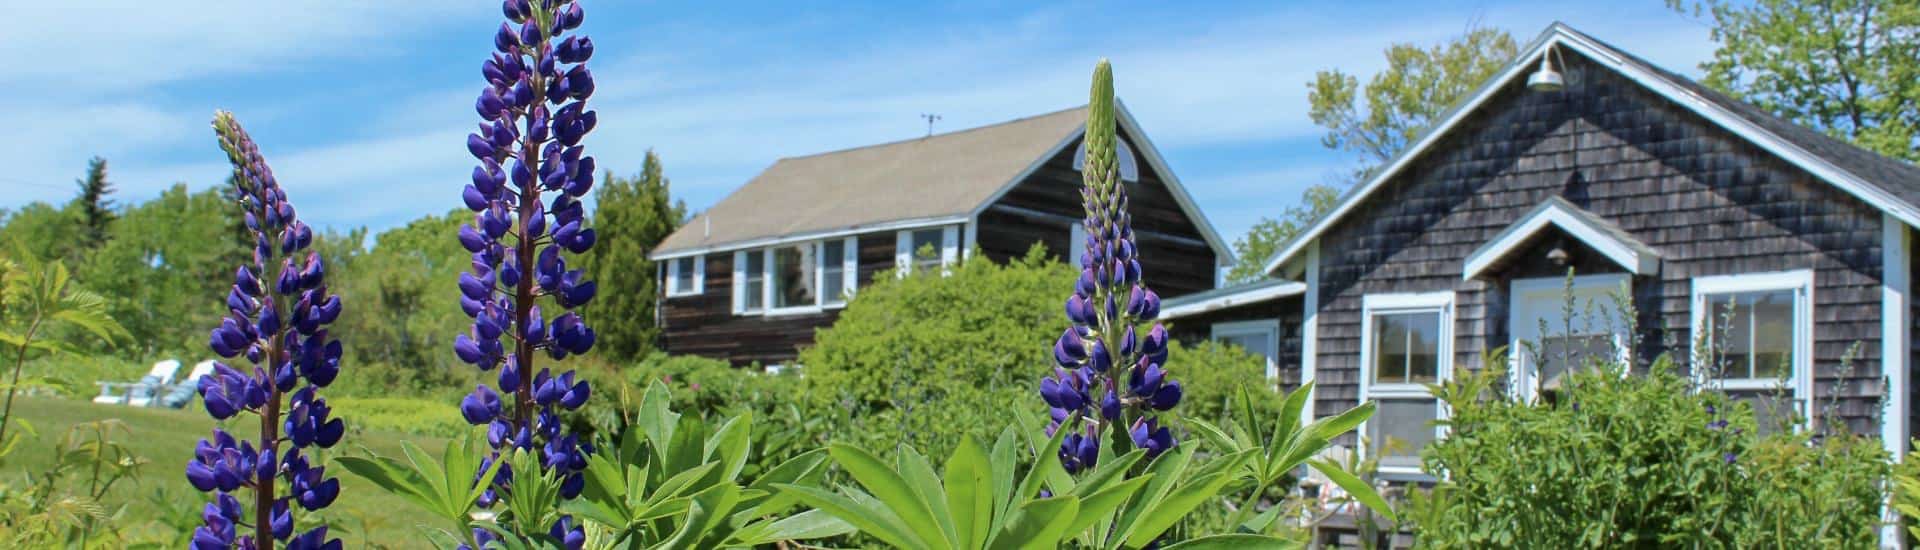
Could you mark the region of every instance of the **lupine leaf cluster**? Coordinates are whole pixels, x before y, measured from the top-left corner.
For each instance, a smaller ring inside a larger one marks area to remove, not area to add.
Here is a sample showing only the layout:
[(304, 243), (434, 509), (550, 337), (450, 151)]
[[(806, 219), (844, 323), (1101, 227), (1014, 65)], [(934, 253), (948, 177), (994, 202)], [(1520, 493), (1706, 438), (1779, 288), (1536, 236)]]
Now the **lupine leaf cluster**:
[(1110, 66), (1103, 60), (1095, 69), (1084, 139), (1086, 152), (1081, 193), (1086, 216), (1082, 222), (1086, 231), (1080, 276), (1064, 306), (1071, 325), (1054, 344), (1055, 376), (1042, 380), (1039, 391), (1052, 412), (1049, 430), (1066, 429), (1075, 431), (1064, 438), (1060, 450), (1063, 466), (1071, 473), (1095, 466), (1105, 429), (1122, 429), (1133, 448), (1145, 449), (1150, 459), (1178, 445), (1171, 431), (1159, 423), (1156, 413), (1174, 408), (1182, 398), (1181, 385), (1167, 375), (1168, 331), (1157, 322), (1142, 334), (1135, 325), (1157, 318), (1161, 299), (1144, 283), (1129, 213), (1126, 187), (1119, 177), (1113, 80)]
[[(217, 113), (213, 125), (232, 166), (245, 224), (253, 238), (252, 259), (237, 267), (225, 304), (229, 313), (211, 333), (208, 346), (223, 359), (211, 374), (199, 379), (197, 389), (206, 411), (216, 419), (257, 418), (257, 439), (243, 439), (221, 427), (199, 442), (185, 474), (197, 490), (213, 493), (213, 501), (203, 507), (203, 524), (192, 536), (195, 549), (232, 548), (271, 549), (280, 541), (290, 549), (340, 548), (339, 539), (329, 539), (324, 523), (296, 535), (296, 512), (307, 515), (329, 506), (339, 496), (339, 480), (328, 476), (324, 466), (309, 461), (308, 451), (333, 447), (342, 439), (346, 427), (317, 392), (338, 377), (342, 345), (329, 336), (326, 326), (338, 319), (342, 306), (339, 296), (330, 295), (324, 282), (325, 268), (318, 254), (306, 251), (314, 234), (301, 220), (250, 136), (228, 112)], [(252, 368), (230, 365), (237, 358), (244, 358)]]
[[(480, 385), (462, 401), (461, 410), (468, 423), (488, 426), (488, 439), (495, 452), (487, 460), (502, 460), (517, 450), (535, 454), (541, 472), (521, 472), (509, 462), (480, 501), (482, 507), (510, 498), (515, 477), (554, 475), (559, 481), (559, 498), (570, 499), (580, 494), (592, 445), (569, 432), (558, 415), (581, 407), (590, 395), (590, 385), (571, 371), (558, 372), (537, 364), (541, 355), (555, 361), (590, 350), (596, 334), (573, 310), (591, 301), (597, 290), (580, 269), (569, 269), (568, 256), (586, 253), (596, 241), (594, 230), (587, 227), (581, 199), (593, 188), (595, 159), (585, 155), (581, 142), (597, 123), (597, 114), (586, 106), (596, 84), (585, 64), (595, 51), (591, 38), (571, 34), (585, 21), (581, 4), (568, 0), (506, 0), (501, 4), (505, 19), (493, 37), (495, 51), (481, 66), (484, 84), (474, 104), (481, 121), (465, 144), (478, 163), (461, 195), (465, 206), (475, 214), (472, 222), (459, 228), (458, 240), (472, 255), (472, 269), (459, 277), (460, 308), (474, 320), (468, 333), (457, 336), (453, 348), (459, 359), (486, 371), (498, 371), (497, 385)], [(578, 527), (564, 516), (553, 525), (564, 533)]]

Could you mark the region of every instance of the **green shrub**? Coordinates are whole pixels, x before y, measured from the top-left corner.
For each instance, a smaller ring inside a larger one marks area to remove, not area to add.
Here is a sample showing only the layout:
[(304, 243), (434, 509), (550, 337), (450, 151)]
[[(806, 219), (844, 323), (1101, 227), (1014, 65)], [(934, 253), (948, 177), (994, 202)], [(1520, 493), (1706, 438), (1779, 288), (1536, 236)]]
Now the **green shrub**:
[[(1552, 404), (1522, 404), (1493, 391), (1502, 373), (1492, 368), (1451, 383), (1438, 393), (1452, 409), (1451, 435), (1422, 452), (1426, 470), (1447, 474), (1430, 495), (1417, 500), (1414, 524), (1420, 544), (1436, 547), (1568, 548), (1573, 547), (1870, 547), (1875, 544), (1881, 482), (1887, 474), (1886, 458), (1877, 441), (1848, 434), (1816, 435), (1806, 431), (1759, 436), (1750, 407), (1714, 392), (1694, 391), (1665, 356), (1654, 363), (1646, 376), (1621, 376), (1611, 368), (1572, 376), (1567, 393)], [(1485, 364), (1505, 364), (1495, 356)]]
[(1251, 402), (1253, 412), (1267, 418), (1277, 417), (1279, 401), (1271, 383), (1266, 379), (1264, 358), (1250, 354), (1238, 346), (1208, 341), (1189, 346), (1175, 340), (1171, 344), (1169, 372), (1181, 382), (1185, 394), (1177, 411), (1181, 416), (1204, 419), (1216, 423), (1228, 417), (1231, 402), (1238, 399), (1241, 387), (1256, 391)]
[(463, 418), (455, 401), (399, 397), (379, 398), (345, 397), (327, 398), (338, 417), (343, 418), (349, 429), (393, 432), (441, 437), (455, 437), (468, 433), (470, 427)]

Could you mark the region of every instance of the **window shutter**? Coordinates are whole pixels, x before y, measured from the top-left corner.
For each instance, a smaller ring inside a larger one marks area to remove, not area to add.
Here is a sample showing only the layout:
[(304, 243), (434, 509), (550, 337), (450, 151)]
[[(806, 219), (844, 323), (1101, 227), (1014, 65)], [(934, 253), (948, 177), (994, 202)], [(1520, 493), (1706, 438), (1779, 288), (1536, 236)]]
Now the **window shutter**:
[(1076, 269), (1081, 269), (1086, 250), (1085, 243), (1087, 237), (1083, 221), (1070, 222), (1070, 239), (1067, 245), (1066, 255), (1069, 260), (1069, 264)]
[(745, 295), (745, 276), (746, 256), (747, 252), (742, 251), (734, 253), (732, 280), (732, 309), (734, 313), (742, 313), (746, 307)]
[(672, 296), (680, 294), (683, 290), (678, 288), (679, 259), (672, 259), (666, 260), (666, 279), (665, 286), (667, 295)]

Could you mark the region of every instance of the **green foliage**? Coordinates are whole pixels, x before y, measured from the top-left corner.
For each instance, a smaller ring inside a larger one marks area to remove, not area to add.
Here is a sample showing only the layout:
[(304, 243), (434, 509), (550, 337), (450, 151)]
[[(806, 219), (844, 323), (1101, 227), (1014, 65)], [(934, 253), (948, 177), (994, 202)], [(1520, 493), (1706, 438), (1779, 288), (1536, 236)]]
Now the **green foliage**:
[(1180, 417), (1223, 423), (1235, 412), (1243, 390), (1255, 390), (1251, 405), (1253, 413), (1271, 417), (1278, 414), (1281, 401), (1269, 398), (1275, 395), (1273, 382), (1265, 377), (1265, 357), (1250, 354), (1237, 346), (1204, 340), (1190, 345), (1176, 340), (1170, 343), (1170, 355), (1174, 374), (1181, 380), (1185, 395), (1176, 411)]
[(16, 211), (9, 213), (0, 227), (0, 246), (25, 249), (23, 253), (37, 258), (66, 259), (75, 256), (80, 248), (78, 242), (71, 237), (80, 232), (84, 222), (72, 203), (57, 207), (44, 202), (34, 202), (22, 206)]
[(400, 397), (348, 397), (328, 398), (336, 417), (343, 418), (349, 429), (359, 431), (374, 431), (456, 438), (465, 435), (472, 427), (463, 420), (455, 401), (444, 399), (431, 399)]
[(1373, 488), (1342, 465), (1320, 457), (1334, 438), (1354, 430), (1374, 414), (1375, 403), (1369, 402), (1334, 416), (1303, 422), (1313, 385), (1311, 381), (1291, 393), (1281, 392), (1277, 395), (1277, 414), (1269, 414), (1255, 404), (1274, 394), (1248, 390), (1241, 385), (1233, 416), (1220, 427), (1197, 421), (1190, 422), (1211, 445), (1229, 453), (1247, 453), (1251, 458), (1246, 462), (1248, 479), (1253, 483), (1227, 523), (1233, 529), (1262, 534), (1274, 529), (1285, 507), (1272, 505), (1263, 513), (1254, 516), (1255, 507), (1271, 488), (1291, 489), (1298, 484), (1297, 473), (1303, 465), (1311, 466), (1367, 507), (1392, 519), (1394, 512)]
[(1920, 62), (1920, 33), (1912, 32), (1920, 23), (1920, 6), (1910, 1), (1848, 0), (1833, 2), (1803, 2), (1784, 0), (1745, 2), (1667, 0), (1674, 9), (1709, 18), (1716, 47), (1713, 59), (1702, 64), (1709, 86), (1800, 124), (1881, 154), (1910, 161), (1920, 159), (1915, 139), (1920, 138)]
[(1904, 461), (1895, 465), (1892, 472), (1893, 488), (1892, 507), (1903, 517), (1911, 537), (1920, 537), (1920, 450), (1910, 451)]
[(22, 487), (0, 484), (0, 542), (11, 548), (49, 547), (99, 547), (125, 540), (124, 527), (132, 523), (127, 502), (114, 503), (105, 498), (115, 485), (137, 479), (147, 461), (132, 452), (121, 440), (133, 434), (127, 425), (117, 420), (109, 419), (73, 425), (52, 449), (52, 460), (44, 470), (28, 472)]
[[(1888, 473), (1884, 454), (1876, 441), (1851, 435), (1757, 434), (1752, 408), (1715, 392), (1695, 391), (1664, 356), (1643, 376), (1621, 376), (1617, 365), (1573, 374), (1564, 397), (1551, 404), (1524, 404), (1497, 394), (1500, 368), (1489, 369), (1447, 384), (1437, 395), (1451, 408), (1450, 435), (1422, 452), (1427, 471), (1448, 473), (1431, 494), (1417, 500), (1414, 524), (1421, 543), (1443, 546), (1543, 548), (1646, 546), (1675, 547), (1869, 547), (1875, 544), (1881, 485)], [(1503, 365), (1505, 359), (1494, 355), (1482, 364)]]
[(1387, 68), (1371, 77), (1363, 89), (1357, 78), (1336, 68), (1317, 72), (1314, 81), (1309, 84), (1309, 115), (1314, 123), (1328, 130), (1321, 143), (1329, 149), (1343, 150), (1360, 156), (1353, 180), (1364, 180), (1430, 126), (1433, 121), (1480, 86), (1517, 54), (1516, 42), (1506, 31), (1492, 28), (1471, 28), (1462, 36), (1428, 48), (1408, 43), (1393, 43), (1385, 53)]
[(843, 421), (833, 436), (874, 449), (886, 449), (900, 442), (941, 454), (952, 451), (963, 431), (993, 433), (1008, 423), (1007, 407), (1036, 407), (1036, 386), (1052, 361), (1048, 349), (1065, 325), (1060, 318), (1062, 302), (1076, 271), (1048, 257), (1037, 244), (1025, 257), (1000, 265), (976, 254), (943, 276), (934, 272), (900, 277), (883, 272), (850, 303), (833, 326), (816, 332), (815, 346), (801, 350), (799, 363), (805, 365), (802, 383), (810, 406)]
[[(334, 463), (344, 469), (371, 482), (384, 491), (401, 496), (439, 520), (444, 520), (452, 529), (440, 532), (442, 536), (458, 541), (467, 539), (471, 510), (507, 460), (496, 460), (483, 464), (482, 446), (470, 431), (468, 437), (449, 441), (438, 460), (411, 442), (401, 442), (406, 460), (379, 456), (370, 451), (364, 451), (367, 456), (351, 456), (335, 457)], [(540, 468), (535, 464), (532, 469), (522, 470), (519, 478), (530, 486)], [(522, 465), (514, 463), (515, 470)]]
[(1334, 186), (1318, 184), (1307, 187), (1303, 192), (1300, 204), (1289, 206), (1279, 218), (1263, 217), (1245, 235), (1234, 242), (1233, 247), (1237, 262), (1226, 275), (1226, 280), (1231, 283), (1251, 282), (1265, 277), (1266, 263), (1279, 253), (1281, 247), (1290, 241), (1311, 223), (1332, 210), (1340, 198), (1340, 190)]
[(798, 501), (775, 491), (774, 486), (817, 486), (826, 475), (826, 455), (817, 449), (780, 462), (749, 482), (741, 477), (754, 452), (750, 437), (754, 416), (750, 413), (733, 416), (714, 428), (700, 418), (677, 414), (668, 406), (671, 399), (663, 384), (650, 385), (638, 407), (637, 416), (618, 439), (605, 441), (604, 451), (589, 458), (586, 488), (579, 499), (563, 505), (564, 511), (610, 529), (614, 548), (710, 548), (754, 546), (843, 535), (852, 532), (852, 526), (815, 511), (792, 513)]
[(343, 383), (351, 385), (341, 391), (348, 395), (385, 395), (397, 389), (407, 393), (420, 393), (429, 388), (453, 387), (473, 370), (451, 354), (453, 337), (466, 332), (471, 321), (463, 315), (450, 285), (471, 262), (470, 256), (452, 236), (470, 213), (452, 210), (444, 215), (428, 216), (378, 234), (371, 249), (360, 249), (364, 233), (328, 234), (319, 239), (318, 250), (327, 255), (329, 280), (335, 293), (345, 296), (348, 304), (332, 330), (354, 336), (344, 340), (353, 375), (340, 377)]
[(108, 197), (114, 192), (112, 184), (107, 181), (107, 161), (100, 157), (94, 157), (89, 160), (86, 176), (76, 181), (79, 193), (74, 200), (73, 208), (78, 211), (82, 224), (82, 230), (78, 235), (81, 246), (88, 250), (96, 248), (105, 243), (108, 228), (115, 218), (112, 202)]
[(73, 349), (63, 342), (46, 338), (48, 334), (61, 329), (69, 329), (109, 343), (126, 336), (127, 331), (107, 312), (106, 299), (78, 287), (64, 264), (56, 260), (44, 260), (17, 249), (10, 257), (0, 257), (0, 343), (12, 358), (11, 374), (5, 384), (5, 404), (0, 410), (0, 456), (16, 442), (6, 437), (15, 395), (20, 388), (22, 371), (31, 352), (73, 353)]
[(110, 298), (109, 313), (130, 331), (136, 351), (142, 354), (185, 352), (203, 356), (208, 332), (226, 312), (224, 305), (207, 297), (227, 295), (235, 267), (247, 257), (248, 248), (235, 247), (226, 229), (236, 208), (215, 188), (191, 193), (184, 184), (176, 184), (154, 199), (129, 208), (109, 227), (109, 240), (75, 273), (88, 287)]
[(684, 222), (688, 214), (684, 202), (672, 200), (659, 156), (648, 150), (640, 173), (632, 177), (616, 177), (609, 172), (595, 191), (594, 224), (598, 239), (596, 246), (585, 258), (587, 277), (599, 286), (598, 297), (581, 311), (599, 334), (595, 349), (602, 354), (614, 359), (636, 359), (644, 357), (653, 347), (658, 332), (655, 322), (658, 270), (647, 254)]
[[(1099, 466), (1077, 479), (1063, 469), (1055, 452), (1068, 429), (1058, 430), (1048, 442), (1030, 435), (1024, 439), (1011, 427), (1003, 431), (990, 450), (971, 434), (964, 436), (945, 465), (944, 473), (936, 473), (925, 457), (908, 446), (900, 450), (892, 464), (855, 445), (830, 445), (829, 454), (861, 488), (843, 487), (839, 493), (809, 487), (780, 487), (803, 503), (848, 522), (863, 533), (895, 547), (943, 549), (1050, 548), (1072, 545), (1085, 548), (1134, 549), (1161, 541), (1171, 528), (1234, 481), (1253, 453), (1234, 451), (1195, 466), (1196, 445), (1185, 444), (1151, 461), (1144, 461), (1145, 451), (1136, 449), (1117, 456), (1103, 448)], [(1201, 537), (1183, 544), (1204, 548), (1235, 542), (1256, 548), (1277, 546), (1281, 541), (1248, 533), (1221, 538)], [(1031, 455), (1029, 467), (1021, 474), (1016, 457), (1028, 449), (1048, 449)]]

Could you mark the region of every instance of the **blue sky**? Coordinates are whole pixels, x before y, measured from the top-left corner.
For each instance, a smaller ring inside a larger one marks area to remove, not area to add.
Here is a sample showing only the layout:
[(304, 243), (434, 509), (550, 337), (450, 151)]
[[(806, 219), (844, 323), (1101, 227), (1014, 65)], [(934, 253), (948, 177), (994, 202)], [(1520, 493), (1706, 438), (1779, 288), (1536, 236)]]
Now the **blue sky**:
[[(1713, 51), (1705, 25), (1666, 10), (1662, 2), (1258, 2), (1240, 3), (1100, 2), (1039, 5), (1031, 2), (733, 4), (587, 0), (586, 32), (595, 39), (600, 127), (586, 142), (602, 168), (634, 173), (648, 147), (662, 155), (674, 192), (697, 210), (713, 203), (778, 158), (913, 137), (926, 132), (920, 113), (940, 113), (939, 131), (982, 125), (1082, 104), (1092, 63), (1102, 56), (1113, 60), (1119, 93), (1222, 234), (1233, 239), (1258, 219), (1296, 203), (1301, 189), (1350, 168), (1354, 157), (1320, 147), (1321, 131), (1307, 119), (1306, 83), (1317, 70), (1335, 67), (1366, 76), (1383, 65), (1381, 51), (1394, 41), (1428, 44), (1459, 34), (1473, 22), (1508, 29), (1523, 43), (1556, 19), (1689, 76)], [(227, 171), (208, 124), (214, 109), (232, 109), (250, 129), (309, 223), (336, 229), (367, 225), (377, 231), (454, 207), (471, 165), (463, 141), (476, 119), (471, 106), (500, 13), (492, 0), (197, 2), (91, 0), (12, 6), (14, 26), (0, 36), (0, 56), (16, 62), (0, 75), (0, 111), (12, 115), (0, 143), (0, 208), (68, 199), (88, 157), (107, 156), (122, 200), (145, 200), (176, 181), (197, 189), (219, 184)]]

